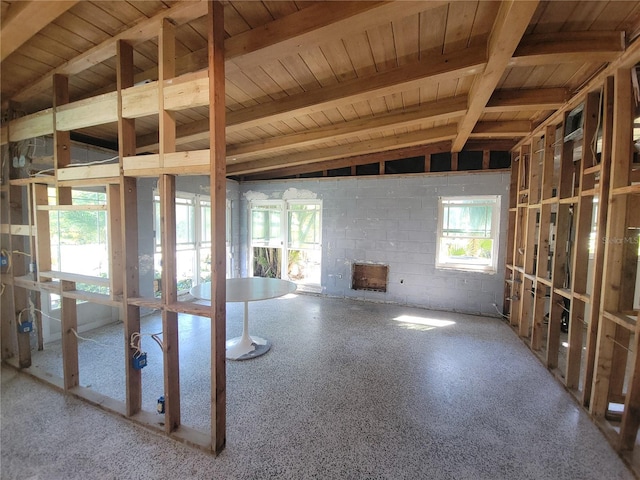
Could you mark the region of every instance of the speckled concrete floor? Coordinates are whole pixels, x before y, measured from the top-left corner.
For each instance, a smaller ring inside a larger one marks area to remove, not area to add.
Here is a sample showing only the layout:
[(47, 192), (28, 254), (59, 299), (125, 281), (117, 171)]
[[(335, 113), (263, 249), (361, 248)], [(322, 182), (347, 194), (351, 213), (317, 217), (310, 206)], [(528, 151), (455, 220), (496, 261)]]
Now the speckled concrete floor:
[[(4, 479), (191, 478), (241, 479), (372, 478), (403, 479), (632, 479), (632, 475), (597, 428), (507, 326), (499, 320), (396, 306), (300, 295), (250, 304), (251, 331), (274, 342), (271, 352), (254, 360), (227, 363), (227, 449), (217, 458), (155, 434), (73, 398), (69, 398), (4, 366), (2, 371), (0, 476)], [(180, 319), (181, 380), (184, 424), (201, 429), (209, 429), (209, 333), (208, 320), (186, 316)], [(115, 325), (85, 334), (100, 343), (80, 341), (81, 383), (116, 398), (123, 399), (121, 325)], [(144, 408), (153, 412), (162, 384), (160, 349), (147, 337), (143, 341), (151, 364), (143, 370)], [(61, 370), (59, 346), (55, 343), (34, 355), (34, 363), (56, 374)], [(241, 327), (241, 305), (228, 304), (228, 338), (239, 335)], [(145, 319), (143, 332), (158, 332), (158, 316)]]

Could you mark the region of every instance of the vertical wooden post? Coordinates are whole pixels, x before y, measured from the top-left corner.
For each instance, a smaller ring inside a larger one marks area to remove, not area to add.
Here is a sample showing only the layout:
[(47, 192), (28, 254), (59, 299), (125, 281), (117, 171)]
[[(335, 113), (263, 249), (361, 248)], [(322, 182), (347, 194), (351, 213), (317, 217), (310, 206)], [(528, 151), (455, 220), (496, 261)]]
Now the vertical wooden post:
[[(594, 163), (591, 143), (596, 133), (599, 113), (600, 94), (593, 92), (587, 95), (583, 112), (584, 121), (582, 147), (582, 158), (580, 162), (578, 197), (575, 215), (575, 230), (573, 249), (573, 257), (569, 260), (571, 264), (571, 287), (572, 293), (586, 294), (589, 259), (589, 241), (592, 223), (593, 203), (593, 195), (583, 195), (583, 191), (589, 190), (594, 187), (593, 175), (585, 175), (585, 169)], [(565, 381), (567, 387), (571, 389), (578, 388), (579, 384), (583, 345), (583, 335), (585, 311), (585, 302), (573, 295), (571, 301)]]
[[(609, 206), (606, 233), (604, 238), (606, 251), (604, 262), (599, 326), (595, 362), (595, 369), (591, 394), (590, 411), (596, 417), (604, 416), (608, 407), (610, 387), (613, 372), (614, 352), (614, 344), (612, 340), (616, 334), (615, 324), (603, 316), (604, 311), (617, 313), (624, 301), (624, 285), (625, 249), (617, 240), (622, 241), (626, 233), (627, 196), (623, 195), (614, 195), (614, 188), (629, 185), (633, 119), (631, 75), (629, 68), (616, 71), (614, 86), (613, 138), (610, 177)], [(625, 438), (630, 432), (624, 428), (629, 415), (637, 416), (637, 412), (629, 412), (626, 403), (620, 437)], [(635, 440), (635, 431), (632, 436)]]
[[(64, 382), (65, 391), (79, 385), (78, 342), (75, 332), (77, 332), (77, 315), (76, 300), (62, 296), (61, 303), (62, 343)], [(71, 155), (70, 132), (54, 130), (54, 161), (56, 169), (65, 167), (71, 163)], [(53, 104), (53, 115), (54, 127), (56, 124), (56, 116), (57, 108), (69, 102), (68, 83), (68, 77), (56, 74), (53, 78), (54, 99)], [(60, 187), (57, 191), (59, 205), (72, 205), (71, 188), (67, 187)], [(75, 282), (61, 281), (61, 291), (75, 290)]]
[(424, 171), (425, 173), (429, 173), (431, 170), (431, 155), (430, 153), (426, 153), (424, 159)]
[[(21, 320), (26, 320), (29, 292), (23, 287), (13, 286), (13, 300), (15, 312), (16, 323), (13, 331), (17, 333), (17, 346), (19, 365), (22, 368), (27, 368), (31, 366), (30, 333), (21, 333), (17, 332), (17, 321), (22, 311)], [(23, 209), (23, 187), (11, 185), (9, 189), (9, 224), (24, 224)], [(12, 257), (12, 272), (13, 277), (21, 277), (26, 275), (25, 260), (22, 255), (15, 255), (11, 252), (15, 250), (25, 252), (25, 244), (24, 237), (11, 236), (8, 246), (9, 256)]]
[(208, 34), (208, 52), (210, 144), (210, 180), (211, 202), (212, 246), (211, 256), (212, 260), (211, 327), (211, 437), (212, 450), (217, 454), (222, 451), (226, 442), (226, 366), (225, 351), (226, 329), (226, 264), (225, 241), (226, 189), (225, 97), (224, 30), (224, 7), (220, 1), (208, 2), (207, 26)]
[(452, 152), (451, 155), (451, 171), (457, 171), (458, 169), (458, 152)]
[(180, 424), (180, 394), (179, 371), (178, 320), (178, 314), (173, 311), (169, 311), (166, 307), (177, 303), (176, 264), (176, 230), (175, 199), (176, 185), (175, 176), (163, 174), (160, 177), (160, 198), (161, 220), (162, 250), (163, 259), (162, 270), (163, 309), (162, 314), (164, 363), (165, 431), (171, 434)]
[(487, 171), (490, 167), (490, 151), (488, 150), (483, 150), (482, 169)]
[[(137, 194), (137, 183), (135, 178), (120, 175), (120, 208), (122, 247), (122, 282), (124, 337), (125, 348), (126, 412), (127, 416), (131, 416), (140, 411), (142, 403), (142, 394), (141, 371), (133, 368), (130, 340), (133, 333), (140, 331), (140, 307), (129, 304), (129, 299), (139, 297), (138, 246)], [(135, 155), (136, 149), (135, 120), (124, 118), (122, 114), (122, 90), (134, 85), (134, 78), (133, 47), (128, 43), (120, 39), (117, 43), (117, 81), (118, 103), (118, 138), (121, 173), (124, 157)]]
[(613, 138), (613, 114), (614, 92), (614, 79), (611, 75), (604, 82), (602, 94), (604, 96), (602, 118), (602, 145), (600, 167), (600, 175), (597, 213), (596, 218), (596, 241), (594, 246), (593, 273), (594, 280), (591, 295), (591, 308), (588, 322), (585, 358), (585, 367), (583, 375), (583, 386), (582, 403), (585, 407), (590, 405), (596, 352), (596, 345), (599, 326), (603, 269), (606, 246), (602, 243), (606, 236), (606, 232), (610, 179), (611, 153)]
[[(160, 177), (160, 190), (162, 237), (162, 277), (163, 305), (162, 317), (163, 331), (165, 407), (165, 430), (168, 434), (180, 426), (179, 341), (178, 332), (178, 312), (170, 311), (165, 307), (177, 303), (176, 264), (176, 212), (175, 205), (176, 183), (175, 176), (163, 174)], [(167, 19), (163, 19), (158, 38), (159, 58), (159, 148), (160, 167), (164, 166), (164, 155), (176, 151), (176, 126), (173, 113), (164, 109), (164, 83), (175, 76), (175, 26)]]

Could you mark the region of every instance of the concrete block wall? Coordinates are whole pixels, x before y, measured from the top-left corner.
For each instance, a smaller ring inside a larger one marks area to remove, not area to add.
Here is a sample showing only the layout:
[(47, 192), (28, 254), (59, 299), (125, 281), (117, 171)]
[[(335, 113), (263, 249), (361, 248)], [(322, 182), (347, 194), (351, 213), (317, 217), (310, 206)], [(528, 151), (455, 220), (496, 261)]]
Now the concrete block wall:
[[(327, 295), (418, 306), (434, 309), (495, 316), (502, 310), (508, 202), (509, 172), (487, 172), (399, 175), (395, 176), (345, 177), (249, 182), (240, 183), (240, 224), (241, 275), (249, 275), (248, 254), (248, 199), (257, 197), (279, 199), (290, 195), (291, 189), (297, 189), (297, 197), (317, 198), (323, 200), (322, 233), (322, 293)], [(435, 264), (438, 204), (438, 196), (501, 195), (500, 241), (497, 274), (436, 269)], [(361, 262), (389, 265), (388, 289), (386, 293), (351, 289), (351, 264)]]

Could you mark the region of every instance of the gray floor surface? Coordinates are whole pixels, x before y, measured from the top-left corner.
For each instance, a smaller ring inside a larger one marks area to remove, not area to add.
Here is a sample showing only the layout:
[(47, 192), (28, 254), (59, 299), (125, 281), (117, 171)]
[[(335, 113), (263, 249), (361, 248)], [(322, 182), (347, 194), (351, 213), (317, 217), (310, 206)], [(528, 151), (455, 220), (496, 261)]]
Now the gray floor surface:
[[(270, 339), (274, 347), (264, 356), (244, 362), (227, 362), (227, 446), (219, 458), (183, 445), (57, 391), (8, 367), (1, 368), (1, 479), (197, 479), (309, 479), (630, 479), (634, 478), (589, 417), (502, 320), (398, 306), (299, 295), (250, 304), (251, 332)], [(209, 319), (180, 316), (182, 423), (208, 432), (209, 424)], [(117, 399), (124, 400), (122, 324), (114, 324), (82, 335), (95, 341), (80, 340), (80, 384)], [(161, 349), (147, 336), (142, 343), (150, 362), (143, 372), (143, 409), (155, 412), (157, 397), (163, 393)], [(60, 342), (48, 344), (44, 352), (34, 352), (34, 364), (61, 376)], [(242, 305), (227, 304), (227, 339), (241, 334)], [(155, 333), (161, 330), (160, 317), (155, 315), (144, 318), (142, 332)]]

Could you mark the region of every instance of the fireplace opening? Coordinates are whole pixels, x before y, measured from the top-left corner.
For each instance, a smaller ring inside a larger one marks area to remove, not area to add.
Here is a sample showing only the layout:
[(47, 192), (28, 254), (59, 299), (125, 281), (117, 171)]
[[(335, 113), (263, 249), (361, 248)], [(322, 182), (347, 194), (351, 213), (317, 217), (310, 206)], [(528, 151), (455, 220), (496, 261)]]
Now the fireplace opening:
[(352, 290), (365, 290), (381, 292), (387, 292), (388, 274), (388, 265), (354, 263), (352, 266)]

